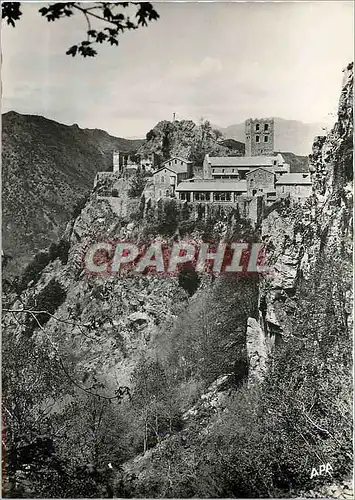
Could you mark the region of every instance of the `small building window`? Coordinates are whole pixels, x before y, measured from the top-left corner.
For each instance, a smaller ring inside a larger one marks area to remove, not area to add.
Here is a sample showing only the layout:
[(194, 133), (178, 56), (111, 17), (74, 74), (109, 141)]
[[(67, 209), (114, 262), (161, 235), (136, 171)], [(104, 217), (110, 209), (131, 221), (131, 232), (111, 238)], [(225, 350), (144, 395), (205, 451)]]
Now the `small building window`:
[(260, 141), (260, 136), (258, 135), (256, 135), (256, 143), (259, 143)]
[(175, 164), (177, 164), (177, 160), (175, 158), (174, 163)]
[(269, 124), (265, 123), (264, 126), (264, 131), (268, 131), (269, 129)]
[(268, 136), (264, 136), (264, 142), (267, 143), (268, 143), (269, 136), (268, 138)]
[(261, 130), (260, 129), (260, 124), (256, 124), (255, 129), (257, 131)]
[(161, 183), (164, 183), (165, 182), (164, 177), (165, 176), (161, 176)]

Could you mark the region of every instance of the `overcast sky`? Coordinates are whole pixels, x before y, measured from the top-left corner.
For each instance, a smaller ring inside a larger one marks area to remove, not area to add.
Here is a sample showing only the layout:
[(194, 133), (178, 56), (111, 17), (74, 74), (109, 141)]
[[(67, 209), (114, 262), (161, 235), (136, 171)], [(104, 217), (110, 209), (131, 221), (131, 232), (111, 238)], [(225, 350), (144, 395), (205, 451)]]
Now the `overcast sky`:
[(309, 122), (327, 122), (335, 120), (327, 114), (335, 111), (340, 91), (342, 70), (353, 58), (353, 2), (336, 2), (233, 3), (153, 3), (161, 18), (147, 27), (122, 35), (119, 48), (99, 46), (99, 54), (95, 59), (72, 58), (64, 54), (70, 46), (85, 38), (85, 20), (78, 16), (49, 23), (38, 14), (39, 3), (23, 5), (23, 17), (16, 28), (5, 26), (2, 31), (3, 83), (2, 113), (12, 109), (22, 113), (39, 114), (66, 124), (78, 123), (80, 127), (101, 128), (114, 135), (126, 137), (142, 136), (160, 120), (171, 119), (174, 111), (179, 119), (197, 119), (204, 117), (221, 126), (239, 123), (250, 117), (272, 116)]

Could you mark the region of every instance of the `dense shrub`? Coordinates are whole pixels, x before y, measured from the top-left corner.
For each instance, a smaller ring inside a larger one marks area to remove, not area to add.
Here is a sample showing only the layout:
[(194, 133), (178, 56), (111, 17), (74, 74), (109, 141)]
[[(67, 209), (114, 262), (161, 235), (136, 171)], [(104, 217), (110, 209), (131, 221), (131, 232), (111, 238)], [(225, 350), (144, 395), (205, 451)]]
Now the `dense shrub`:
[(19, 279), (18, 286), (17, 288), (19, 293), (23, 291), (32, 280), (35, 284), (37, 282), (43, 269), (50, 263), (51, 259), (48, 251), (42, 251), (37, 253), (33, 259), (26, 267)]
[(182, 268), (178, 276), (179, 285), (191, 296), (196, 292), (199, 286), (200, 282), (200, 278), (194, 267), (191, 263), (186, 263)]
[(83, 209), (87, 203), (91, 195), (87, 194), (78, 199), (72, 210), (71, 218), (75, 220), (80, 214)]
[(66, 240), (61, 239), (58, 243), (51, 243), (48, 250), (41, 251), (35, 255), (32, 261), (27, 265), (22, 274), (16, 281), (14, 285), (18, 294), (22, 293), (27, 287), (30, 282), (37, 283), (41, 276), (42, 272), (47, 265), (55, 259), (59, 258), (63, 265), (67, 264), (70, 246), (70, 243)]
[(158, 223), (156, 229), (159, 234), (166, 236), (172, 236), (177, 229), (178, 225), (178, 212), (175, 200), (166, 200), (162, 207), (162, 216), (158, 218)]
[[(345, 295), (351, 284), (351, 270), (346, 263), (323, 257), (309, 278), (301, 284), (294, 298), (295, 306), (285, 341), (275, 351), (268, 376), (260, 386), (253, 389), (241, 386), (228, 401), (226, 411), (209, 418), (209, 432), (201, 432), (202, 426), (189, 425), (181, 435), (169, 440), (167, 445), (156, 450), (145, 468), (143, 481), (140, 476), (132, 481), (130, 495), (175, 497), (242, 498), (285, 497), (296, 496), (326, 483), (340, 480), (352, 473), (352, 382), (351, 378), (352, 346)], [(187, 359), (190, 369), (188, 376), (197, 376), (202, 367), (207, 367), (213, 378), (216, 365), (220, 365), (219, 374), (229, 368), (224, 362), (228, 355), (228, 322), (219, 314), (227, 339), (219, 337), (208, 313), (209, 305), (200, 318), (205, 317), (204, 327), (199, 335), (196, 311), (192, 321), (185, 317), (175, 344), (181, 359)], [(331, 463), (332, 475), (311, 478), (311, 470), (323, 463)], [(212, 351), (216, 359), (208, 355), (208, 336), (217, 347)], [(227, 286), (225, 293), (232, 292)]]
[(128, 196), (131, 198), (137, 198), (141, 196), (144, 190), (147, 181), (146, 177), (142, 171), (141, 170), (137, 170), (137, 171), (133, 177), (131, 178), (130, 185), (128, 192)]
[(58, 308), (66, 299), (66, 292), (57, 280), (53, 278), (49, 282), (39, 293), (39, 294), (30, 300), (28, 305), (31, 310), (42, 311), (38, 314), (35, 314), (35, 319), (30, 313), (26, 322), (26, 335), (31, 336), (35, 328), (45, 325)]

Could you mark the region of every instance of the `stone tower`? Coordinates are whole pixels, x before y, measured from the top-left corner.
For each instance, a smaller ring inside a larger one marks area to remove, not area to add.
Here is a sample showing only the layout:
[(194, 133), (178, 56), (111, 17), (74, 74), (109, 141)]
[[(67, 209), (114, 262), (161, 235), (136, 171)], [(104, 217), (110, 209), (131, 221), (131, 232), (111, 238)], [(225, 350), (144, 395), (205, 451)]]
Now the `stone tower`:
[(274, 152), (274, 118), (262, 118), (260, 119), (248, 119), (245, 123), (245, 156), (272, 155)]
[(116, 150), (117, 151), (113, 151), (113, 172), (117, 172), (121, 173), (121, 165), (120, 156), (120, 152)]

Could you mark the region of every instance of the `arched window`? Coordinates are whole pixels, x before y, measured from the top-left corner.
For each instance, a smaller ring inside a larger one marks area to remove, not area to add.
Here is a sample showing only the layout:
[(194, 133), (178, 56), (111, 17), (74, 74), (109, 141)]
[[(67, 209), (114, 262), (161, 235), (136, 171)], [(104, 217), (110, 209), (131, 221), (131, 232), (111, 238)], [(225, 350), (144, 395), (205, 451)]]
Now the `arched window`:
[(259, 143), (260, 141), (260, 136), (258, 135), (256, 135), (256, 143)]
[(269, 124), (265, 123), (264, 126), (264, 131), (268, 131), (269, 129)]
[(164, 183), (165, 181), (164, 176), (161, 176), (161, 183)]

